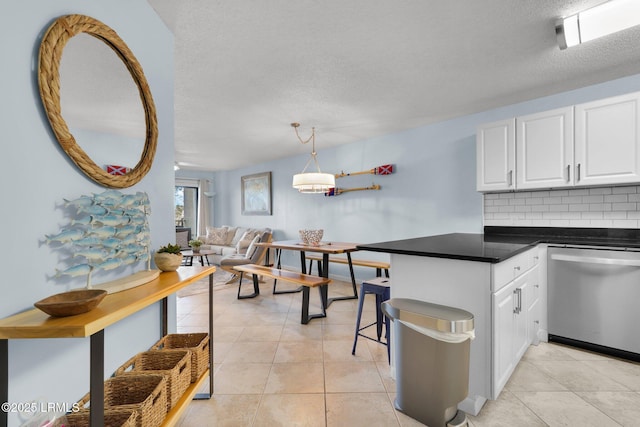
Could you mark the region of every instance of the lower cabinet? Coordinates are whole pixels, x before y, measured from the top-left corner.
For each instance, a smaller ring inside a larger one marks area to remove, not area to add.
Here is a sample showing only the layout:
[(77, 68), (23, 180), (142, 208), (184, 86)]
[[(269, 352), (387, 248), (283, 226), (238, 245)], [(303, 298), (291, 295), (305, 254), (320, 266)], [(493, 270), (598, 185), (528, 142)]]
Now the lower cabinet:
[(492, 294), (493, 354), (493, 373), (492, 384), (494, 399), (498, 396), (529, 346), (534, 340), (534, 335), (537, 341), (537, 332), (532, 325), (534, 321), (539, 321), (539, 294), (538, 267), (535, 266)]
[(542, 284), (539, 267), (535, 266), (529, 273), (530, 278), (529, 283), (529, 292), (527, 296), (527, 311), (528, 333), (528, 343), (536, 345), (540, 343), (539, 333), (541, 326), (542, 318), (541, 286)]

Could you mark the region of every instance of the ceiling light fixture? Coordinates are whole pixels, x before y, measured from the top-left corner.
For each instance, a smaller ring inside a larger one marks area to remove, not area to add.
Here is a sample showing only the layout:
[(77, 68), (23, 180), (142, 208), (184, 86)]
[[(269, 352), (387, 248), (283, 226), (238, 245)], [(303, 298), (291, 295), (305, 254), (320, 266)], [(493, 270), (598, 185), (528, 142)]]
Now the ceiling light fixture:
[(564, 49), (601, 37), (639, 25), (640, 25), (640, 2), (636, 0), (612, 0), (570, 16), (560, 19), (556, 24), (556, 33), (560, 49)]
[[(335, 187), (335, 178), (334, 174), (322, 173), (320, 169), (315, 148), (315, 128), (312, 128), (311, 136), (305, 140), (301, 138), (298, 132), (299, 123), (291, 123), (291, 125), (294, 129), (297, 137), (302, 144), (305, 144), (311, 141), (312, 145), (311, 157), (307, 162), (302, 172), (293, 176), (293, 187), (302, 193), (323, 193)], [(317, 172), (305, 172), (313, 160)]]

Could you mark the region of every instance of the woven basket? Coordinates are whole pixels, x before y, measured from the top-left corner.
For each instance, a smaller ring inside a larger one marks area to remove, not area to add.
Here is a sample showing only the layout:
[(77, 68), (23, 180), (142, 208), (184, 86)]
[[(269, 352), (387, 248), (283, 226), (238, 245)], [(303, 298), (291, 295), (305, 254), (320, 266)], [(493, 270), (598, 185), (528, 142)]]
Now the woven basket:
[[(161, 425), (167, 413), (167, 399), (166, 378), (162, 375), (153, 375), (125, 375), (108, 378), (104, 384), (104, 397), (105, 413), (107, 409), (133, 410), (137, 412), (136, 427), (157, 427)], [(83, 410), (89, 412), (88, 405), (90, 401), (90, 395), (88, 392), (78, 403)]]
[(142, 352), (137, 354), (116, 370), (115, 375), (139, 375), (156, 374), (165, 375), (167, 379), (167, 410), (173, 408), (189, 386), (191, 382), (191, 352), (188, 350), (167, 350), (163, 351), (152, 351)]
[(179, 349), (185, 349), (191, 351), (191, 382), (194, 382), (205, 372), (209, 365), (210, 339), (208, 333), (188, 333), (184, 334), (169, 334), (165, 336), (152, 346), (152, 350)]
[[(132, 409), (122, 409), (113, 408), (104, 410), (104, 427), (136, 427), (136, 421), (138, 417), (138, 412)], [(87, 409), (82, 411), (68, 414), (64, 417), (62, 417), (59, 423), (54, 424), (54, 427), (90, 427), (90, 413)]]

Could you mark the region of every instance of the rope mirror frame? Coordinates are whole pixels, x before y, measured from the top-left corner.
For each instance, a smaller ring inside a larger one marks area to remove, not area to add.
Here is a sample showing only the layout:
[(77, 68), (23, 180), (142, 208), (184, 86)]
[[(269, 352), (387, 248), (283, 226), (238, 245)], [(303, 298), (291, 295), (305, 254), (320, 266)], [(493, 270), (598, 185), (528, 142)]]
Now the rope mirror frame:
[[(59, 144), (76, 165), (92, 180), (108, 188), (127, 188), (137, 183), (149, 172), (156, 152), (158, 133), (156, 110), (150, 89), (141, 66), (133, 53), (112, 28), (97, 20), (86, 15), (72, 14), (59, 17), (48, 28), (40, 44), (38, 68), (38, 78), (40, 94), (48, 120)], [(144, 110), (146, 126), (146, 138), (140, 159), (134, 168), (124, 175), (112, 175), (95, 163), (77, 143), (61, 113), (60, 94), (60, 79), (59, 70), (64, 48), (68, 41), (78, 33), (86, 33), (104, 42), (117, 54), (129, 71), (138, 89)]]

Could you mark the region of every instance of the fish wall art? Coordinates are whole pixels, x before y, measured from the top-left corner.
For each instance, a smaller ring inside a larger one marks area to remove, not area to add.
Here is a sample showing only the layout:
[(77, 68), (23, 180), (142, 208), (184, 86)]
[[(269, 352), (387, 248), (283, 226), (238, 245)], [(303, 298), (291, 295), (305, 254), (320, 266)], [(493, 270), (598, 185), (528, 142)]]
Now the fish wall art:
[(69, 224), (62, 227), (57, 233), (45, 236), (45, 242), (61, 254), (64, 266), (54, 272), (53, 278), (87, 276), (87, 288), (91, 288), (91, 276), (100, 270), (106, 271), (128, 266), (133, 266), (137, 263), (146, 262), (146, 270), (150, 270), (150, 233), (148, 219), (150, 213), (150, 202), (146, 192), (137, 192), (133, 194), (125, 194), (117, 190), (107, 190), (101, 193), (95, 193), (89, 196), (85, 195), (70, 200), (64, 199), (62, 206), (70, 219)]

